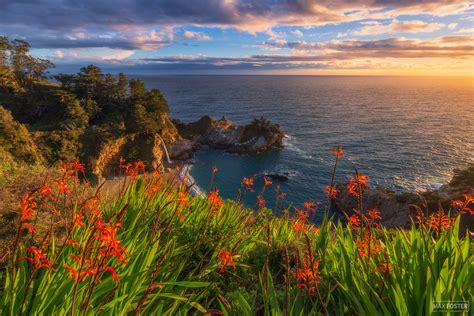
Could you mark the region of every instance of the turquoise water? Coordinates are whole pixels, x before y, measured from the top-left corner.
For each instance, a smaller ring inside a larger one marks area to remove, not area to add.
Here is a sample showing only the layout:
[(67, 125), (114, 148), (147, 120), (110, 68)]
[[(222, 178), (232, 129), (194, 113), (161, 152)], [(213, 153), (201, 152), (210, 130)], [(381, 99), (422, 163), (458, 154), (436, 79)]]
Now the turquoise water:
[[(474, 160), (474, 82), (470, 79), (437, 78), (367, 77), (255, 76), (142, 76), (149, 88), (159, 88), (168, 100), (172, 116), (190, 122), (208, 114), (217, 117), (225, 115), (236, 123), (245, 123), (256, 117), (264, 116), (281, 125), (288, 136), (285, 149), (272, 151), (258, 156), (241, 156), (210, 149), (203, 149), (194, 156), (191, 174), (204, 190), (208, 189), (212, 165), (217, 165), (219, 170), (215, 178), (215, 183), (224, 197), (235, 198), (241, 178), (255, 175), (259, 180), (264, 173), (287, 172), (291, 175), (289, 181), (281, 183), (282, 190), (287, 193), (287, 200), (299, 205), (308, 200), (324, 201), (324, 187), (330, 180), (333, 158), (329, 151), (340, 144), (346, 150), (346, 157), (341, 161), (336, 178), (338, 182), (345, 182), (355, 166), (370, 177), (371, 186), (384, 186), (397, 190), (418, 190), (437, 186), (448, 181), (454, 168), (459, 168)], [(246, 200), (249, 205), (253, 205), (256, 194), (248, 194)], [(267, 198), (271, 206), (274, 192), (268, 191)]]

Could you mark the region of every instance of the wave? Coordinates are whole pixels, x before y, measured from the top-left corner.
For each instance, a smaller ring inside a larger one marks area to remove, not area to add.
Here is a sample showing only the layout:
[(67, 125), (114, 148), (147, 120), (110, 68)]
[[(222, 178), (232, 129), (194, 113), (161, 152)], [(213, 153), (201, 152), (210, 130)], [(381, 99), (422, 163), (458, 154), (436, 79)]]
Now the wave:
[(285, 148), (289, 150), (298, 154), (301, 158), (305, 159), (314, 160), (315, 158), (314, 156), (310, 154), (305, 150), (296, 145), (294, 136), (291, 136), (287, 134), (285, 134), (283, 140), (283, 144)]
[(199, 186), (195, 180), (191, 175), (190, 172), (193, 166), (192, 164), (187, 164), (183, 166), (178, 174), (178, 179), (179, 179), (188, 187), (190, 187), (190, 191), (191, 195), (196, 196), (205, 197), (206, 195), (205, 191)]

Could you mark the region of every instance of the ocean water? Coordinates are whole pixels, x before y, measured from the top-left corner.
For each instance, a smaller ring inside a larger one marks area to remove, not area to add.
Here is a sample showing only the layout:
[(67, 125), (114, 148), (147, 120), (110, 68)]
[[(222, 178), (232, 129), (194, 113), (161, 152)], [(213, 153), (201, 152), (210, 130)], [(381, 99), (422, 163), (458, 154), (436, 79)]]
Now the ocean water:
[[(241, 156), (205, 148), (195, 154), (191, 174), (199, 185), (205, 190), (209, 188), (210, 174), (213, 164), (219, 168), (214, 180), (222, 196), (234, 199), (242, 177), (256, 176), (257, 193), (262, 184), (261, 177), (267, 173), (289, 173), (289, 181), (280, 183), (282, 190), (287, 193), (286, 200), (299, 207), (304, 201), (324, 201), (324, 189), (330, 180), (334, 157), (328, 152), (341, 144), (347, 154), (340, 162), (336, 177), (336, 182), (345, 182), (356, 168), (370, 177), (370, 185), (388, 187), (398, 191), (432, 188), (449, 181), (454, 168), (461, 168), (474, 161), (474, 80), (465, 78), (391, 77), (330, 77), (308, 76), (224, 76), (171, 75), (167, 76), (140, 76), (150, 88), (159, 88), (169, 102), (172, 116), (187, 122), (194, 121), (207, 114), (218, 118), (225, 115), (237, 124), (244, 124), (257, 117), (263, 116), (280, 125), (288, 136), (283, 150), (274, 150), (258, 156), (250, 155)], [(274, 200), (274, 192), (268, 189), (266, 197), (270, 206)], [(255, 201), (256, 193), (246, 195), (246, 201), (250, 206)]]

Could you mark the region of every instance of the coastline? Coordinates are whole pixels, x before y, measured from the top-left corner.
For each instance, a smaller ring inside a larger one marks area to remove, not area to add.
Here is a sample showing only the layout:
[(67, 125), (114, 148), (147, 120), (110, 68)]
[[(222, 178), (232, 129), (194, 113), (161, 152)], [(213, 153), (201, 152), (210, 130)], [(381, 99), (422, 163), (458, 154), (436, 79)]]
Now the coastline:
[(179, 171), (177, 175), (177, 178), (181, 181), (188, 187), (190, 188), (189, 193), (193, 196), (204, 197), (206, 196), (206, 192), (202, 189), (191, 175), (190, 172), (193, 166), (193, 165), (188, 163), (184, 165), (183, 165), (181, 169)]

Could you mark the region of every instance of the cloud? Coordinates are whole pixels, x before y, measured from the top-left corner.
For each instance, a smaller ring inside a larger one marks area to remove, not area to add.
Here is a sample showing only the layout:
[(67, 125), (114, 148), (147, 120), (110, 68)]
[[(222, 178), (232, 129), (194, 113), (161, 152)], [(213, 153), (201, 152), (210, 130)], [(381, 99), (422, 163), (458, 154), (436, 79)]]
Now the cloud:
[(430, 59), (434, 58), (465, 59), (474, 57), (474, 36), (446, 36), (431, 40), (411, 40), (400, 38), (393, 38), (381, 40), (365, 41), (332, 41), (325, 43), (299, 41), (298, 42), (265, 43), (271, 47), (288, 48), (295, 51), (291, 54), (263, 54), (237, 58), (225, 57), (193, 56), (173, 56), (141, 59), (140, 61), (146, 64), (175, 65), (225, 67), (240, 65), (246, 68), (267, 66), (273, 68), (277, 66), (294, 68), (311, 67), (315, 65), (324, 65), (357, 60), (406, 59)]
[(183, 37), (187, 39), (191, 39), (195, 40), (206, 41), (212, 40), (212, 37), (205, 35), (201, 33), (189, 31), (185, 31), (183, 34)]
[(295, 31), (291, 31), (291, 34), (296, 35), (294, 36), (300, 37), (304, 35), (302, 31), (298, 30), (293, 30)]
[(401, 38), (392, 38), (379, 40), (365, 41), (352, 40), (344, 41), (330, 41), (325, 43), (300, 41), (283, 43), (278, 43), (274, 42), (262, 44), (266, 49), (271, 50), (287, 48), (295, 51), (313, 53), (310, 55), (307, 54), (303, 57), (318, 61), (331, 60), (339, 60), (363, 58), (463, 58), (474, 57), (474, 36), (446, 36), (432, 40), (412, 40)]
[(60, 50), (56, 50), (55, 53), (54, 52), (56, 58), (60, 59), (64, 58), (64, 53)]
[(363, 27), (357, 30), (352, 32), (351, 34), (356, 36), (377, 35), (383, 34), (406, 33), (432, 32), (439, 30), (445, 26), (445, 24), (437, 23), (433, 23), (415, 20), (411, 21), (404, 21), (392, 20), (390, 24), (383, 24), (379, 22), (373, 22), (369, 25)]
[(458, 30), (457, 33), (467, 33), (474, 34), (474, 28), (462, 28)]
[(457, 27), (458, 23), (451, 23), (450, 24), (449, 23), (447, 27), (449, 30), (453, 30)]
[[(461, 0), (405, 0), (401, 1), (389, 0), (202, 0), (80, 0), (25, 0), (19, 1), (5, 0), (1, 2), (0, 17), (0, 28), (4, 34), (17, 37), (22, 36), (32, 42), (37, 48), (98, 47), (102, 42), (104, 47), (122, 49), (158, 49), (164, 47), (173, 40), (172, 36), (162, 36), (161, 32), (166, 32), (176, 27), (192, 25), (197, 26), (232, 28), (251, 33), (271, 31), (273, 27), (282, 25), (297, 26), (311, 26), (371, 19), (394, 18), (401, 14), (418, 14), (443, 15), (466, 11), (469, 7), (469, 2)], [(418, 30), (425, 31), (438, 27), (432, 23), (427, 26), (398, 22), (398, 27), (405, 31)], [(148, 32), (158, 30), (156, 38)], [(201, 39), (207, 38), (205, 34)]]

